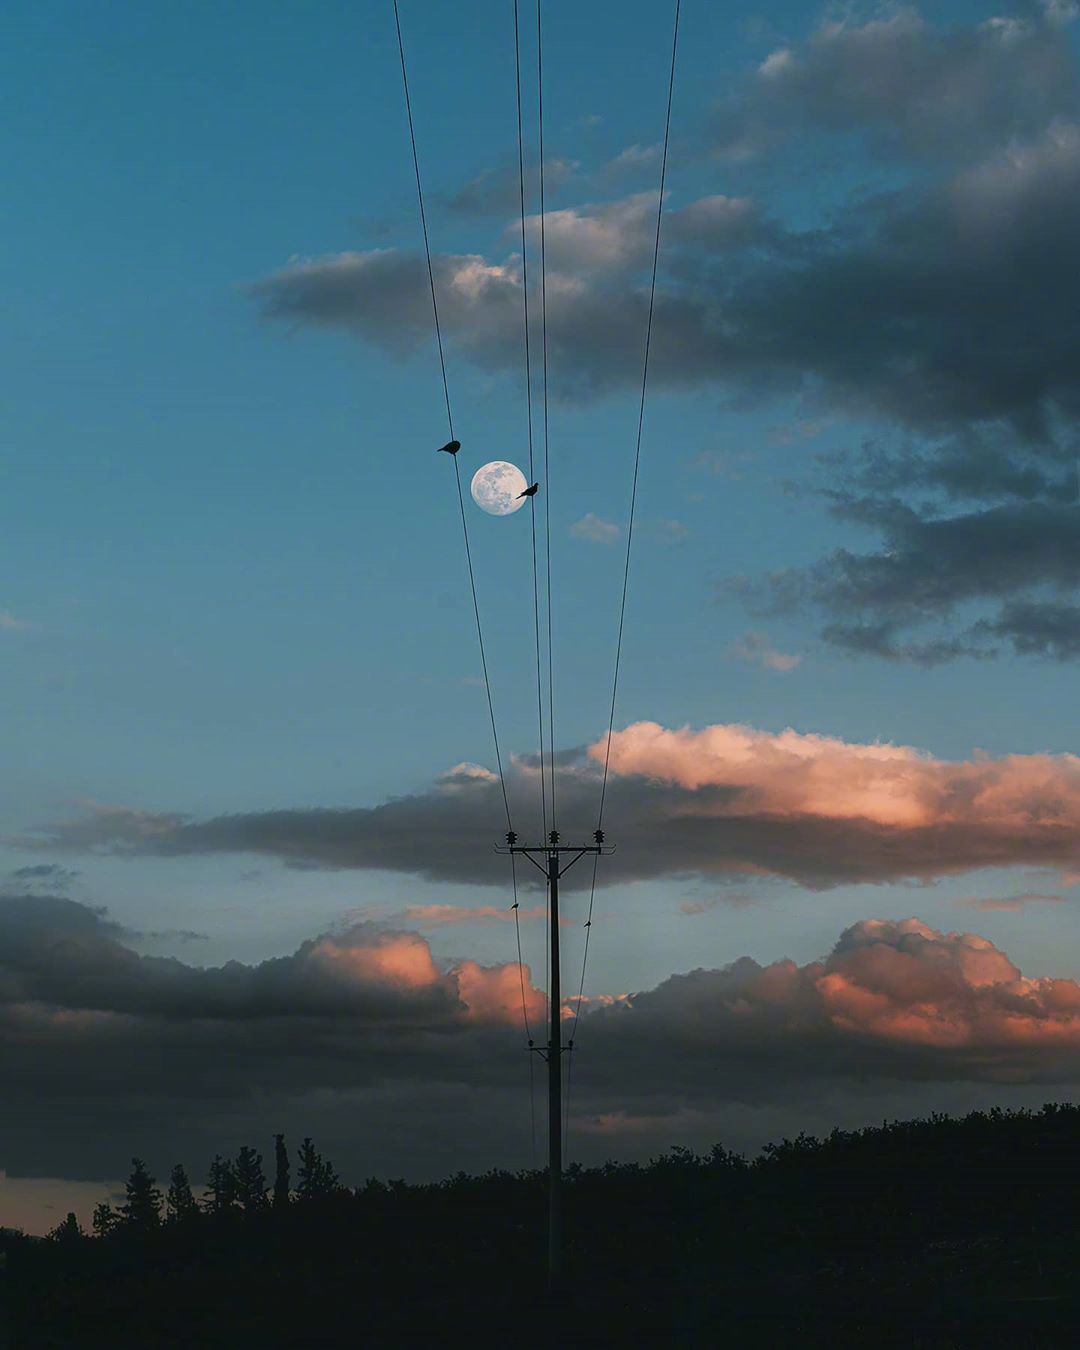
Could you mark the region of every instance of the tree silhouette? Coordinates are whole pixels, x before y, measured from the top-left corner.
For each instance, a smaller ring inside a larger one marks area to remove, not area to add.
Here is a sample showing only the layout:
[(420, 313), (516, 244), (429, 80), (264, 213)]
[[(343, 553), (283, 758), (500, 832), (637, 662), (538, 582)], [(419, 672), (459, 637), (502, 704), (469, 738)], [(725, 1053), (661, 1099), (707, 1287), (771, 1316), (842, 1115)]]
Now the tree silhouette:
[(106, 1237), (115, 1230), (121, 1221), (120, 1217), (116, 1210), (107, 1202), (101, 1202), (95, 1207), (92, 1217), (92, 1228), (96, 1237)]
[(240, 1150), (233, 1166), (233, 1175), (236, 1199), (245, 1213), (253, 1213), (267, 1207), (267, 1185), (262, 1166), (262, 1157), (253, 1147), (243, 1146)]
[(297, 1191), (301, 1199), (308, 1200), (333, 1193), (340, 1188), (340, 1181), (331, 1164), (318, 1153), (309, 1137), (304, 1140), (298, 1152), (300, 1160)]
[(166, 1221), (171, 1224), (177, 1224), (188, 1220), (198, 1212), (198, 1206), (192, 1192), (183, 1164), (176, 1164), (171, 1172), (170, 1183), (166, 1198)]
[(217, 1154), (211, 1164), (207, 1184), (207, 1194), (204, 1201), (204, 1205), (207, 1211), (216, 1215), (221, 1215), (232, 1209), (236, 1200), (236, 1185), (233, 1164)]
[(275, 1178), (273, 1192), (273, 1206), (275, 1210), (283, 1210), (288, 1206), (290, 1195), (290, 1170), (289, 1159), (284, 1134), (275, 1134)]
[(71, 1244), (78, 1242), (86, 1237), (84, 1230), (82, 1229), (74, 1212), (69, 1212), (61, 1222), (48, 1233), (48, 1238), (58, 1243)]
[(153, 1177), (149, 1174), (143, 1161), (138, 1158), (132, 1158), (133, 1170), (126, 1184), (126, 1199), (119, 1212), (125, 1227), (140, 1231), (148, 1231), (160, 1226), (160, 1214), (162, 1203), (162, 1195)]

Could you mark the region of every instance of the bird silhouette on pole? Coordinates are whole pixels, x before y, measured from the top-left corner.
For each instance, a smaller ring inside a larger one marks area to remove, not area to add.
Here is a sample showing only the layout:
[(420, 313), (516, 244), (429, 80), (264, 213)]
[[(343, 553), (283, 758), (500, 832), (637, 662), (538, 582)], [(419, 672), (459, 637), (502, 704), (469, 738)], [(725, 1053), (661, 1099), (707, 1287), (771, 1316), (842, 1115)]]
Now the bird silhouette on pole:
[(445, 452), (455, 456), (460, 448), (460, 442), (454, 439), (438, 449), (437, 453)]
[(539, 482), (534, 483), (518, 495), (518, 499), (535, 496), (539, 487)]

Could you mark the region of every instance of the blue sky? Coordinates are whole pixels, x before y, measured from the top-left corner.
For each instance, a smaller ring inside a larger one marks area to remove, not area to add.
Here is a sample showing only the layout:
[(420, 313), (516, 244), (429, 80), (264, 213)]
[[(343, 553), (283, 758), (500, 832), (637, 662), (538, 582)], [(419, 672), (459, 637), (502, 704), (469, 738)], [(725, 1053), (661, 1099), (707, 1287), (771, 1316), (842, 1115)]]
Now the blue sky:
[[(0, 517), (0, 700), (7, 711), (0, 820), (7, 890), (28, 866), (65, 866), (64, 894), (137, 932), (130, 949), (201, 966), (279, 958), (358, 916), (395, 924), (409, 905), (510, 903), (495, 886), (397, 865), (291, 866), (290, 847), (157, 850), (103, 835), (80, 847), (46, 827), (84, 819), (96, 804), (199, 822), (313, 808), (355, 809), (425, 793), (455, 764), (494, 765), (449, 462), (434, 337), (410, 287), (389, 277), (374, 298), (344, 278), (338, 318), (321, 308), (350, 254), (415, 261), (420, 239), (391, 6), (14, 4), (0, 60), (8, 135)], [(890, 292), (859, 289), (903, 257), (913, 291), (942, 264), (933, 242), (942, 207), (1054, 151), (1073, 164), (1077, 39), (1068, 4), (1015, 6), (1004, 15), (981, 2), (841, 13), (766, 1), (749, 14), (685, 3), (675, 98), (661, 289), (690, 316), (709, 294), (728, 294), (716, 355), (677, 365), (678, 313), (656, 330), (616, 727), (728, 725), (916, 747), (935, 760), (1073, 754), (1079, 731), (1072, 638), (1033, 639), (1008, 606), (1024, 601), (1068, 607), (1076, 562), (1066, 543), (1033, 570), (926, 598), (952, 565), (923, 551), (928, 521), (973, 517), (971, 547), (1027, 565), (1028, 544), (995, 542), (1004, 511), (1011, 530), (1071, 530), (1059, 492), (961, 494), (919, 465), (1005, 463), (1054, 477), (1074, 463), (1075, 372), (1007, 403), (952, 360), (985, 330), (1030, 347), (1029, 314), (978, 316), (979, 275), (934, 317), (902, 315), (932, 409), (889, 385), (908, 355), (878, 357), (850, 334), (891, 330)], [(580, 222), (607, 221), (617, 246), (635, 247), (624, 204), (656, 189), (672, 17), (667, 6), (637, 3), (545, 9), (545, 126), (550, 210), (568, 213), (566, 273), (601, 318), (576, 336), (574, 301), (564, 304), (551, 380), (551, 510), (557, 746), (580, 749), (605, 732), (637, 413), (635, 381), (604, 342), (640, 343), (642, 265), (591, 258)], [(917, 867), (812, 889), (794, 875), (644, 874), (600, 893), (588, 985), (609, 994), (653, 988), (675, 971), (823, 957), (850, 924), (916, 915), (935, 930), (978, 932), (1031, 976), (1080, 978), (1069, 866), (1021, 851), (993, 866)], [(461, 206), (516, 175), (512, 7), (485, 0), (401, 3), (433, 251), (514, 271), (515, 210)], [(528, 511), (495, 520), (469, 508), (499, 733), (507, 756), (536, 745)], [(524, 391), (498, 297), (449, 322), (448, 363), (463, 475), (492, 458), (527, 464)], [(512, 928), (482, 921), (426, 931), (437, 960), (512, 961)], [(746, 202), (747, 237), (693, 234), (694, 202)], [(859, 85), (857, 41), (874, 39), (896, 77), (885, 93)], [(985, 265), (1042, 303), (1021, 242)], [(961, 901), (1053, 892), (1059, 901), (977, 912)], [(920, 622), (960, 645), (944, 659), (917, 648)], [(859, 635), (835, 636), (842, 598), (864, 607)], [(618, 530), (613, 543), (582, 538), (572, 528), (591, 514)], [(526, 47), (526, 124), (535, 147), (532, 28)], [(528, 923), (526, 959), (542, 968), (539, 924)], [(881, 598), (899, 557), (910, 590)], [(1074, 339), (1066, 329), (1041, 364), (1049, 372)], [(851, 578), (839, 555), (875, 559)]]

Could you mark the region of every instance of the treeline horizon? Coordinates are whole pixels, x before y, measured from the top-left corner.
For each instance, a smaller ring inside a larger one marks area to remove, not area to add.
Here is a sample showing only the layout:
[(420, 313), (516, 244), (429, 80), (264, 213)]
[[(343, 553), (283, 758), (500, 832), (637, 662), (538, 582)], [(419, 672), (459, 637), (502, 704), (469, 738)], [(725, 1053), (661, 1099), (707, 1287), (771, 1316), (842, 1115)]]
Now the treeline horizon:
[[(234, 1159), (217, 1153), (211, 1163), (197, 1199), (184, 1164), (176, 1163), (171, 1170), (167, 1189), (163, 1192), (141, 1158), (133, 1156), (123, 1204), (99, 1203), (94, 1209), (89, 1234), (72, 1211), (38, 1241), (62, 1241), (84, 1237), (104, 1238), (126, 1231), (145, 1234), (158, 1227), (175, 1226), (201, 1216), (221, 1218), (229, 1214), (256, 1215), (295, 1203), (308, 1203), (329, 1197), (427, 1192), (460, 1188), (481, 1180), (519, 1186), (546, 1185), (548, 1168), (493, 1169), (476, 1175), (460, 1170), (436, 1182), (408, 1182), (400, 1178), (368, 1177), (361, 1186), (343, 1185), (333, 1164), (318, 1151), (309, 1136), (296, 1151), (298, 1163), (295, 1186), (284, 1132), (274, 1137), (274, 1181), (265, 1174), (262, 1155), (252, 1145), (242, 1145)], [(861, 1142), (863, 1147), (890, 1138), (958, 1126), (970, 1132), (978, 1127), (1053, 1118), (1074, 1119), (1080, 1131), (1080, 1105), (1047, 1102), (1038, 1110), (994, 1107), (957, 1116), (942, 1111), (906, 1120), (893, 1119), (851, 1130), (834, 1129), (821, 1138), (802, 1131), (793, 1139), (765, 1143), (753, 1158), (715, 1143), (705, 1155), (678, 1144), (642, 1163), (609, 1161), (590, 1167), (572, 1162), (562, 1172), (567, 1186), (601, 1175), (609, 1179), (677, 1168), (715, 1172), (718, 1168), (748, 1172)], [(0, 1223), (0, 1234), (32, 1236)]]
[[(961, 1344), (997, 1344), (998, 1329), (1037, 1321), (1040, 1345), (1069, 1344), (1056, 1333), (1080, 1311), (1074, 1281), (1080, 1246), (1080, 1106), (1049, 1102), (1038, 1110), (992, 1110), (884, 1122), (879, 1126), (781, 1139), (750, 1159), (717, 1144), (703, 1154), (677, 1145), (647, 1161), (567, 1167), (564, 1192), (567, 1282), (559, 1302), (594, 1336), (638, 1336), (655, 1322), (659, 1343), (710, 1344), (719, 1318), (752, 1342), (759, 1331), (769, 1341), (822, 1325), (835, 1343), (952, 1344), (950, 1340), (912, 1340), (913, 1324), (962, 1328)], [(547, 1170), (459, 1172), (438, 1182), (369, 1179), (350, 1189), (308, 1137), (291, 1155), (281, 1134), (274, 1136), (272, 1177), (251, 1145), (210, 1163), (205, 1197), (196, 1199), (183, 1166), (174, 1166), (167, 1190), (135, 1158), (122, 1205), (99, 1205), (88, 1235), (71, 1215), (46, 1238), (9, 1238), (8, 1300), (21, 1347), (337, 1345), (361, 1326), (382, 1343), (424, 1343), (461, 1319), (518, 1319), (527, 1344), (544, 1344)]]

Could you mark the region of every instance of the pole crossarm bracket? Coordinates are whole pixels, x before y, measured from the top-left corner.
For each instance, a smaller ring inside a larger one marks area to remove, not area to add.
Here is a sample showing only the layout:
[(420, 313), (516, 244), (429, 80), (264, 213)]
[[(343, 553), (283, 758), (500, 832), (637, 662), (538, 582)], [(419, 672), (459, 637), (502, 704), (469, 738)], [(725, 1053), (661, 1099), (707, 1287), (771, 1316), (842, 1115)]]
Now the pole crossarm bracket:
[(557, 874), (560, 878), (582, 857), (588, 854), (609, 855), (615, 852), (615, 845), (602, 844), (578, 845), (549, 844), (537, 845), (520, 845), (516, 844), (496, 845), (494, 852), (502, 856), (524, 855), (547, 876), (549, 872), (549, 865), (542, 864), (538, 858), (543, 857), (548, 864), (564, 855), (572, 855), (566, 863), (558, 867)]

